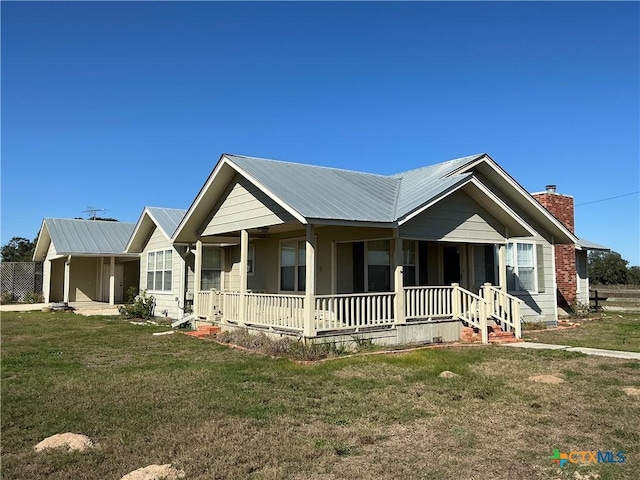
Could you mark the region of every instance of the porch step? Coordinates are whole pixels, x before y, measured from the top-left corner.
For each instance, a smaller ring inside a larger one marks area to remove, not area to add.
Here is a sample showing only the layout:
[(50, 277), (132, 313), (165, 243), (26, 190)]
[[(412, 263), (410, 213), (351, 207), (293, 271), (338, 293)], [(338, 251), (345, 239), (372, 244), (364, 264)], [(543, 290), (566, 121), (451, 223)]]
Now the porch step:
[(208, 338), (215, 335), (221, 331), (221, 329), (219, 326), (209, 325), (204, 326), (200, 326), (197, 331), (186, 332), (186, 335), (191, 336), (197, 338)]
[[(488, 334), (488, 339), (490, 343), (511, 343), (522, 342), (523, 340), (515, 337), (513, 333), (504, 331), (498, 325), (488, 326), (489, 333)], [(481, 333), (472, 327), (462, 327), (461, 337), (461, 341), (467, 343), (482, 343), (482, 338)]]

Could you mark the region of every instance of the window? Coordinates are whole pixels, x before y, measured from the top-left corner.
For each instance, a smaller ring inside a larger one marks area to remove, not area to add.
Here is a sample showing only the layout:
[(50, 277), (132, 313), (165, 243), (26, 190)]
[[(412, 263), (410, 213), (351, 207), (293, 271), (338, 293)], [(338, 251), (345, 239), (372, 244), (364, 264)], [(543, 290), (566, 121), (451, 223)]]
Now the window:
[(214, 247), (216, 248), (202, 248), (201, 287), (202, 290), (220, 289), (222, 257), (220, 248)]
[(280, 291), (294, 291), (301, 292), (305, 290), (306, 274), (306, 250), (305, 241), (301, 240), (290, 240), (281, 242), (280, 247)]
[(526, 243), (514, 242), (508, 244), (506, 249), (507, 277), (507, 285), (509, 291), (521, 291), (536, 292), (536, 271), (535, 267), (536, 263), (534, 243)]
[(248, 253), (247, 268), (247, 272), (248, 276), (253, 276), (255, 272), (254, 268), (255, 264), (255, 245), (253, 244), (249, 244)]
[(147, 290), (161, 292), (172, 291), (172, 250), (165, 250), (163, 251), (158, 251), (148, 252), (147, 265)]
[(391, 267), (390, 240), (367, 241), (367, 254), (368, 292), (387, 292), (391, 290)]
[(407, 287), (416, 285), (416, 241), (403, 241), (403, 285)]

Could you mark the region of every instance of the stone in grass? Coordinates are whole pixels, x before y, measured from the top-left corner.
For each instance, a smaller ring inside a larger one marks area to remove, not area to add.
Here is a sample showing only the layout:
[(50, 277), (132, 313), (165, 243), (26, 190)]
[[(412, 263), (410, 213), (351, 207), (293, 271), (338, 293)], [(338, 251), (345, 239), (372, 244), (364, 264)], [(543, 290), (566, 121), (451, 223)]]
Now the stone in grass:
[(120, 480), (177, 480), (185, 477), (185, 472), (175, 468), (170, 464), (158, 465), (159, 464), (154, 464), (133, 471), (123, 476)]
[(640, 396), (640, 388), (630, 387), (626, 387), (622, 389), (627, 395), (632, 396)]
[(444, 378), (456, 378), (461, 376), (451, 371), (444, 371), (439, 374), (439, 377)]
[(564, 379), (561, 378), (553, 375), (538, 375), (536, 376), (532, 376), (528, 378), (530, 382), (531, 381), (535, 383), (539, 383), (556, 384), (564, 383)]
[(95, 446), (94, 442), (88, 437), (84, 435), (68, 432), (66, 433), (56, 434), (43, 440), (34, 447), (34, 451), (39, 451), (64, 447), (71, 451), (83, 451)]

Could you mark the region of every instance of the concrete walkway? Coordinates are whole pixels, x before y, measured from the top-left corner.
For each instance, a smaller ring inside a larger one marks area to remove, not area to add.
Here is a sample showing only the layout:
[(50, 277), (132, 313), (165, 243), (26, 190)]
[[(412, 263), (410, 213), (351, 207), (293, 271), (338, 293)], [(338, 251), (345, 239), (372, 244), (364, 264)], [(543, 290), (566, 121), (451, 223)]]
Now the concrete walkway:
[[(69, 306), (73, 308), (74, 313), (89, 316), (97, 315), (106, 316), (115, 316), (119, 315), (118, 309), (117, 305), (112, 306), (104, 302), (89, 302), (70, 302)], [(41, 311), (43, 307), (47, 307), (51, 305), (46, 303), (38, 303), (36, 304), (20, 304), (0, 305), (0, 312), (14, 312), (18, 311), (22, 312), (31, 311)]]
[(520, 342), (516, 343), (510, 343), (500, 344), (503, 346), (530, 349), (541, 349), (560, 350), (570, 352), (576, 352), (591, 355), (625, 359), (640, 360), (640, 352), (634, 352), (610, 350), (582, 347), (574, 347), (563, 345), (548, 344), (529, 342)]

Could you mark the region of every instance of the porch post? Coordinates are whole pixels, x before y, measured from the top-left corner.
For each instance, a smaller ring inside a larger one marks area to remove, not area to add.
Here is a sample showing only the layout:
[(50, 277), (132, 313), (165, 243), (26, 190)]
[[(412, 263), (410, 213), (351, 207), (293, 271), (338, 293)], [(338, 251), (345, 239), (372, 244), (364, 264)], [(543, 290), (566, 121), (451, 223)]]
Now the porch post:
[(246, 322), (247, 308), (246, 302), (247, 286), (247, 279), (248, 257), (249, 237), (248, 230), (244, 229), (241, 232), (241, 249), (240, 270), (239, 274), (240, 278), (240, 294), (239, 315), (238, 324), (242, 325)]
[(507, 285), (506, 248), (505, 244), (500, 244), (498, 250), (499, 272), (499, 286), (503, 292), (507, 292)]
[(403, 276), (403, 241), (398, 236), (397, 228), (394, 232), (395, 237), (394, 242), (394, 289), (395, 293), (394, 304), (394, 308), (395, 324), (405, 324), (406, 322), (404, 293)]
[(306, 245), (305, 252), (306, 256), (305, 273), (305, 288), (304, 311), (304, 320), (303, 335), (306, 337), (313, 337), (316, 335), (315, 320), (315, 276), (316, 265), (315, 248), (315, 243), (314, 226), (307, 223), (306, 230)]
[(70, 275), (71, 255), (69, 255), (65, 261), (64, 273), (63, 300), (66, 305), (69, 301), (70, 281)]
[(109, 290), (109, 305), (115, 305), (115, 257), (111, 256), (110, 259), (110, 267)]
[(199, 313), (199, 293), (201, 290), (202, 262), (202, 241), (199, 239), (197, 239), (196, 244), (195, 256), (194, 269), (194, 299), (193, 310), (197, 317)]
[(51, 279), (52, 265), (51, 260), (45, 260), (43, 266), (43, 294), (45, 303), (50, 303), (50, 291)]

